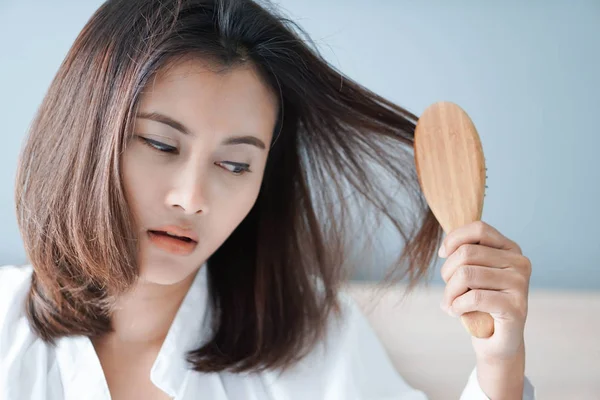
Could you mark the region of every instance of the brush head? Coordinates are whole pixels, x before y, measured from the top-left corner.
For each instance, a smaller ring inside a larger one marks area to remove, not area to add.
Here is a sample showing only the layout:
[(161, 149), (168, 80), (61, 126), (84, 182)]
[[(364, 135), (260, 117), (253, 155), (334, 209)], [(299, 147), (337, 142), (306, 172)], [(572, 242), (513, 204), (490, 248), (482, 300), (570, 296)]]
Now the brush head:
[[(456, 104), (449, 102), (439, 102), (431, 105), (425, 110), (419, 119), (416, 127), (414, 145), (414, 155), (419, 182), (425, 198), (430, 208), (446, 234), (457, 228), (481, 219), (484, 203), (486, 175), (485, 159), (479, 135), (467, 113)], [(473, 312), (461, 315), (461, 320), (469, 332), (475, 337), (484, 338), (492, 335), (494, 328), (493, 318), (487, 313)]]
[(428, 107), (420, 117), (416, 127), (414, 149), (416, 168), (422, 190), (432, 211), (446, 233), (467, 224), (481, 219), (484, 201), (486, 175), (485, 160), (479, 136), (469, 116), (456, 104), (449, 102), (437, 102)]

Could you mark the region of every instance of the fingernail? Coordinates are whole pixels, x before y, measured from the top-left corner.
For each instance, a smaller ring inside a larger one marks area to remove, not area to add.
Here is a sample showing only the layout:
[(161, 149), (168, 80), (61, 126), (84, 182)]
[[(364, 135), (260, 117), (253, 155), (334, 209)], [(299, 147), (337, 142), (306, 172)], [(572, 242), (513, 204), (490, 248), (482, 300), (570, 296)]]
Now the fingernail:
[(445, 258), (446, 256), (446, 252), (444, 244), (442, 244), (438, 251), (438, 256), (442, 258)]

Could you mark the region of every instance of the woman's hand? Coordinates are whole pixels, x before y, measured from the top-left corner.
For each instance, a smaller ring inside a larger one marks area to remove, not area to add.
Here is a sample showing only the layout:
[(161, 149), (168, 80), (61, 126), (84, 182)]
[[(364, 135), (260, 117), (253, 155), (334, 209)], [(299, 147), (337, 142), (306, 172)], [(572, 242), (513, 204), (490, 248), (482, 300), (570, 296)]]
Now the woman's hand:
[[(479, 381), (486, 394), (507, 393), (499, 388), (503, 383), (522, 386), (524, 371), (524, 330), (528, 309), (528, 295), (531, 270), (531, 264), (528, 258), (524, 256), (518, 244), (504, 236), (494, 228), (484, 222), (478, 221), (456, 229), (448, 234), (444, 240), (439, 252), (440, 257), (447, 258), (441, 270), (441, 274), (446, 284), (441, 307), (451, 315), (456, 316), (472, 311), (479, 311), (491, 314), (494, 320), (494, 332), (491, 337), (483, 339), (472, 337), (472, 342), (476, 355)], [(491, 382), (485, 391), (484, 382)]]

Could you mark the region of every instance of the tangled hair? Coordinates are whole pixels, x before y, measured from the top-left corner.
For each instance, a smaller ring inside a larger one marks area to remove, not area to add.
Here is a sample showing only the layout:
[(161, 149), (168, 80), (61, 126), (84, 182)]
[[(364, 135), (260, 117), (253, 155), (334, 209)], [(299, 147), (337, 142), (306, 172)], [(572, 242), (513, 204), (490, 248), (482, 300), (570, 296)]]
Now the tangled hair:
[[(401, 253), (391, 266), (389, 277), (408, 278), (411, 287), (426, 275), (443, 233), (419, 189), (412, 153), (416, 116), (349, 79), (326, 62), (299, 27), (267, 6), (248, 0), (111, 0), (102, 5), (83, 28), (59, 69), (35, 117), (21, 155), (16, 182), (17, 218), (28, 257), (34, 268), (26, 313), (36, 334), (49, 343), (68, 335), (96, 336), (111, 332), (111, 306), (116, 296), (131, 286), (137, 278), (136, 233), (124, 194), (120, 157), (131, 133), (141, 91), (158, 72), (186, 58), (197, 57), (210, 60), (227, 69), (251, 62), (279, 99), (279, 115), (258, 199), (248, 215), (207, 261), (210, 302), (214, 317), (211, 339), (187, 355), (193, 369), (200, 371), (242, 371), (289, 367), (323, 337), (330, 314), (339, 310), (337, 291), (349, 274), (347, 248), (357, 230), (351, 223), (357, 206), (387, 219), (405, 242)], [(414, 207), (407, 211), (389, 189), (403, 189)]]

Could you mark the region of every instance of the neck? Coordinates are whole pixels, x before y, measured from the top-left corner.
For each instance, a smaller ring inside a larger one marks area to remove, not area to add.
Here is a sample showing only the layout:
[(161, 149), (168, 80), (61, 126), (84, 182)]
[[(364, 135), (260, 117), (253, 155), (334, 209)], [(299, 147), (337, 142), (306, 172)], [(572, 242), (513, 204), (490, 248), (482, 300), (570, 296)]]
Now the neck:
[(196, 274), (192, 273), (182, 281), (171, 285), (163, 285), (140, 280), (129, 291), (118, 298), (111, 319), (113, 331), (93, 340), (98, 344), (121, 344), (129, 346), (158, 347), (162, 345), (176, 314), (192, 283)]

